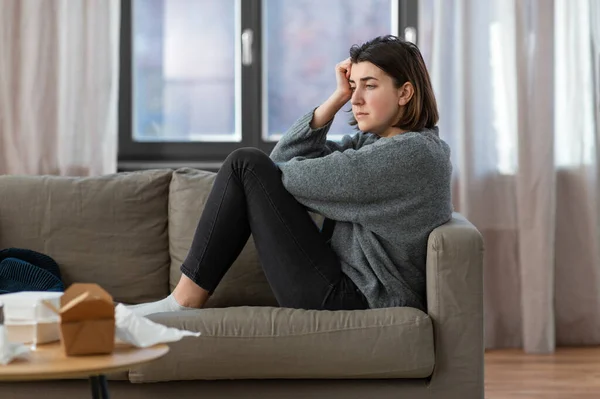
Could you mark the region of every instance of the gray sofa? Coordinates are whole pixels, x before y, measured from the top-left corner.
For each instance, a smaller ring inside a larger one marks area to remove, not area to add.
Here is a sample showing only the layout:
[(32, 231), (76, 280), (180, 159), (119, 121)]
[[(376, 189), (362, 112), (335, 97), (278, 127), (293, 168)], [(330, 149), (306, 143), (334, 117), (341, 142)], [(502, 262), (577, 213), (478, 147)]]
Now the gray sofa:
[[(354, 311), (313, 311), (278, 307), (260, 267), (252, 238), (203, 310), (156, 314), (149, 318), (166, 325), (201, 332), (201, 336), (170, 344), (170, 354), (154, 362), (110, 377), (109, 385), (113, 398), (207, 397), (216, 398), (423, 398), (468, 399), (483, 398), (483, 358), (482, 239), (475, 227), (459, 214), (432, 232), (428, 242), (427, 275), (427, 313), (411, 308), (391, 308)], [(32, 249), (50, 255), (60, 264), (65, 282), (96, 282), (109, 291), (117, 302), (138, 303), (161, 299), (170, 293), (180, 277), (179, 267), (191, 243), (195, 227), (216, 174), (192, 169), (146, 171), (87, 178), (40, 176), (0, 176), (0, 248), (15, 247)], [(83, 380), (0, 383), (0, 398), (28, 398), (43, 395), (44, 399), (88, 396), (88, 382)]]

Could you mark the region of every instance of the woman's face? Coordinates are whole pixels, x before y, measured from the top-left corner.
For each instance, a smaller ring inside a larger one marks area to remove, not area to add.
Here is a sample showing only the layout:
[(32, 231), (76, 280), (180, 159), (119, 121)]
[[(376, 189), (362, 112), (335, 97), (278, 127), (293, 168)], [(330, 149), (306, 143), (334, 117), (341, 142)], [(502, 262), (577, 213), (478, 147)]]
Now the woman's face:
[(383, 137), (387, 137), (397, 134), (402, 133), (401, 129), (392, 127), (399, 120), (406, 102), (403, 93), (404, 86), (400, 88), (396, 88), (391, 77), (378, 67), (367, 61), (352, 64), (349, 82), (353, 92), (351, 99), (353, 114), (361, 131), (373, 133)]

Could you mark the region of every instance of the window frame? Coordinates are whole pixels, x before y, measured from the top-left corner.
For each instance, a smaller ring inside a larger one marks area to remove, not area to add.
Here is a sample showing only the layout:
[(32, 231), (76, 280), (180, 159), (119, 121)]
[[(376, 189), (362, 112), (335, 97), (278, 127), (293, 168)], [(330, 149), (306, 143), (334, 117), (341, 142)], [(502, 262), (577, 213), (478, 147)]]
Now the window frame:
[[(267, 153), (271, 152), (276, 143), (271, 141), (264, 141), (262, 137), (262, 63), (263, 59), (262, 44), (262, 0), (239, 0), (241, 19), (241, 32), (250, 28), (253, 32), (253, 61), (251, 65), (242, 65), (241, 70), (241, 100), (242, 140), (238, 142), (134, 142), (133, 137), (133, 22), (133, 0), (121, 0), (121, 7), (119, 101), (118, 110), (118, 171), (126, 171), (146, 169), (190, 167), (212, 171), (216, 171), (227, 156), (234, 150), (244, 147), (256, 147)], [(418, 2), (411, 0), (397, 0), (398, 35), (403, 36), (405, 28), (410, 26), (418, 30)]]

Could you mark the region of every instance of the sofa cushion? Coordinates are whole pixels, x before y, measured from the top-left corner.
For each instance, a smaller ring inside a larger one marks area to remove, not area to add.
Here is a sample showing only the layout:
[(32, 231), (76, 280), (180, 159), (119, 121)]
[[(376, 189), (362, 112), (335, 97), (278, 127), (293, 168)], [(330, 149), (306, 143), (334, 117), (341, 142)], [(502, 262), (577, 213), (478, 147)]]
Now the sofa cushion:
[[(170, 186), (169, 203), (169, 247), (171, 259), (170, 279), (171, 291), (175, 287), (181, 275), (180, 267), (186, 257), (192, 242), (196, 228), (215, 179), (216, 173), (186, 168), (174, 171)], [(248, 305), (263, 306), (277, 306), (277, 302), (267, 281), (259, 262), (258, 255), (251, 236), (238, 257), (205, 305), (206, 308)]]
[(168, 326), (201, 332), (202, 336), (189, 338), (170, 344), (170, 351), (166, 356), (151, 363), (130, 369), (130, 381), (135, 382), (206, 379), (326, 378), (330, 379), (345, 378), (377, 379), (382, 378), (423, 378), (431, 375), (434, 365), (433, 327), (428, 315), (417, 309), (406, 307), (345, 311), (323, 311), (265, 307), (239, 307), (226, 309), (203, 309), (191, 311), (153, 314), (148, 318)]
[(58, 263), (66, 286), (74, 282), (94, 282), (99, 284), (111, 294), (117, 302), (134, 303), (156, 300), (168, 295), (169, 254), (168, 250), (167, 217), (168, 189), (172, 170), (112, 174), (98, 177), (18, 176), (0, 176), (0, 248), (12, 247), (30, 249), (49, 255)]

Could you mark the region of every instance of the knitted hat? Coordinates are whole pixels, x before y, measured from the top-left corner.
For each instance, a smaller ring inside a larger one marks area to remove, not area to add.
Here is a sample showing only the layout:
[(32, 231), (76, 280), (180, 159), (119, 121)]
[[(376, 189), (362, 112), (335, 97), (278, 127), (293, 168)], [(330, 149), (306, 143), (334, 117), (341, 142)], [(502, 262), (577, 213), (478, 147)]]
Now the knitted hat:
[(24, 291), (56, 291), (60, 292), (64, 291), (64, 285), (62, 281), (59, 267), (53, 259), (46, 255), (29, 250), (23, 249), (10, 248), (0, 251), (0, 294)]

